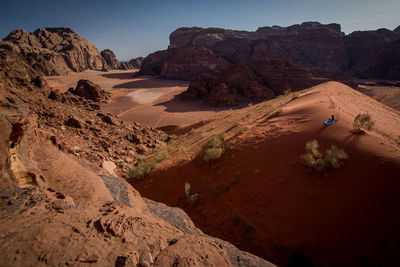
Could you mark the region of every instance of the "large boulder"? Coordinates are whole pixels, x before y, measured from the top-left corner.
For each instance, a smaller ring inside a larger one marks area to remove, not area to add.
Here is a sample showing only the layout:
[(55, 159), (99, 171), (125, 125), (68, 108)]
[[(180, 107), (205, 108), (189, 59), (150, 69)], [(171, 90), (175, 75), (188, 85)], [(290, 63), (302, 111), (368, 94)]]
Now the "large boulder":
[(3, 40), (10, 45), (14, 45), (16, 52), (20, 54), (29, 65), (41, 75), (64, 75), (73, 71), (78, 72), (89, 69), (100, 70), (104, 68), (104, 61), (100, 54), (95, 46), (85, 39), (81, 37), (72, 30), (68, 28), (41, 28), (30, 34), (24, 30), (14, 30)]
[(69, 91), (74, 94), (95, 102), (98, 102), (105, 101), (110, 98), (110, 93), (102, 89), (99, 85), (88, 80), (79, 80), (75, 89)]

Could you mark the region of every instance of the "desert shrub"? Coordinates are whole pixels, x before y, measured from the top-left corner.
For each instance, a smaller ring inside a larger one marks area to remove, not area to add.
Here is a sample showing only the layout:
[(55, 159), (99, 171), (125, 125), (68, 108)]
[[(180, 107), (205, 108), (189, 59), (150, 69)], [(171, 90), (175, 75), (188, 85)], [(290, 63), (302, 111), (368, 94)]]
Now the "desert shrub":
[[(128, 179), (140, 179), (147, 175), (152, 170), (160, 163), (168, 157), (169, 155), (167, 151), (162, 151), (164, 152), (159, 153), (154, 160), (142, 161), (140, 161), (135, 165), (129, 169), (126, 175), (127, 180)], [(149, 154), (158, 153), (158, 149), (154, 152), (150, 152)]]
[(245, 133), (243, 132), (247, 129), (244, 125), (243, 127), (238, 128), (236, 132), (236, 135), (241, 135), (243, 133)]
[(353, 130), (357, 132), (363, 132), (363, 130), (372, 130), (374, 123), (374, 122), (369, 114), (358, 114), (355, 118), (353, 124)]
[(286, 89), (288, 90), (284, 90), (284, 95), (287, 96), (291, 94), (291, 89)]
[(204, 146), (204, 148), (208, 148), (215, 147), (223, 140), (217, 135), (215, 135), (211, 137)]
[(189, 183), (185, 183), (185, 194), (187, 203), (191, 205), (191, 206), (195, 205), (198, 201), (198, 193), (192, 193), (191, 191), (191, 187)]
[(308, 142), (307, 142), (305, 147), (306, 151), (307, 151), (312, 154), (313, 157), (319, 157), (320, 155), (319, 149), (319, 145), (317, 140), (314, 139)]
[(313, 168), (315, 165), (316, 160), (315, 160), (314, 156), (310, 153), (307, 153), (302, 155), (301, 154), (300, 158), (304, 165), (309, 168)]
[(324, 161), (330, 166), (334, 168), (339, 168), (342, 164), (343, 166), (343, 160), (347, 159), (348, 157), (347, 153), (342, 149), (337, 147), (334, 145), (332, 145), (331, 148), (326, 151), (324, 157)]
[(152, 161), (148, 161), (146, 162), (140, 162), (129, 169), (126, 175), (126, 178), (129, 179), (140, 179), (147, 175), (152, 169), (154, 169), (157, 164), (156, 162)]
[(305, 149), (307, 153), (300, 155), (300, 159), (305, 166), (309, 168), (318, 172), (327, 171), (332, 168), (338, 168), (343, 165), (343, 161), (349, 157), (344, 150), (333, 145), (323, 155), (319, 151), (319, 146), (318, 141), (314, 139), (306, 143)]
[(228, 127), (229, 128), (225, 131), (229, 131), (237, 127), (238, 125), (239, 127), (239, 122), (237, 121), (233, 123)]
[(217, 147), (210, 147), (212, 148), (207, 148), (203, 153), (203, 159), (208, 162), (213, 160), (218, 159), (220, 158), (223, 152), (223, 148)]
[(234, 224), (238, 225), (239, 223), (239, 216), (235, 214), (232, 215), (232, 220), (234, 223)]

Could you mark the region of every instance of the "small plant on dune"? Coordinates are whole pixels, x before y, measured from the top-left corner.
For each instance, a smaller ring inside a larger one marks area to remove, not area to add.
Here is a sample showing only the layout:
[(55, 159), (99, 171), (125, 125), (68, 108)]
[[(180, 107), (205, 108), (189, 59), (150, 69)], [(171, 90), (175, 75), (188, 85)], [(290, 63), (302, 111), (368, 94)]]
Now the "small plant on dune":
[(185, 183), (185, 194), (187, 203), (191, 206), (195, 205), (198, 201), (198, 193), (192, 193), (191, 190), (191, 185), (189, 183)]
[(219, 147), (219, 144), (226, 138), (227, 134), (226, 132), (225, 132), (220, 133), (220, 134), (212, 136), (203, 147), (202, 154), (203, 160), (204, 160), (208, 162), (220, 158), (223, 152), (223, 148)]
[(353, 124), (353, 131), (356, 133), (364, 133), (364, 129), (365, 130), (371, 131), (374, 125), (374, 122), (369, 114), (358, 114), (355, 118)]
[(244, 126), (239, 128), (238, 128), (236, 132), (236, 135), (242, 135), (240, 134), (244, 133), (244, 131), (248, 128)]
[(154, 151), (156, 152), (153, 151), (148, 154), (159, 153), (154, 160), (142, 161), (139, 162), (135, 165), (129, 169), (126, 175), (126, 179), (141, 179), (147, 175), (151, 171), (160, 163), (166, 159), (169, 155), (170, 154), (166, 151), (165, 151), (158, 153), (160, 151), (158, 150)]
[(320, 154), (318, 141), (314, 139), (306, 143), (305, 147), (306, 153), (300, 156), (302, 163), (307, 167), (318, 172), (328, 171), (332, 168), (336, 169), (343, 165), (343, 161), (348, 158), (347, 154), (343, 149), (339, 148), (334, 145), (323, 154)]
[(343, 165), (343, 160), (347, 159), (348, 157), (347, 153), (344, 150), (344, 149), (339, 148), (334, 145), (332, 145), (331, 148), (326, 151), (324, 157), (324, 161), (332, 167), (336, 169)]
[(150, 161), (146, 162), (140, 162), (129, 169), (126, 175), (126, 178), (129, 179), (140, 179), (147, 175), (152, 169), (154, 169), (157, 164), (153, 161)]
[(219, 147), (213, 147), (211, 148), (207, 148), (203, 153), (203, 159), (208, 162), (213, 160), (218, 159), (220, 158), (223, 152), (223, 148)]

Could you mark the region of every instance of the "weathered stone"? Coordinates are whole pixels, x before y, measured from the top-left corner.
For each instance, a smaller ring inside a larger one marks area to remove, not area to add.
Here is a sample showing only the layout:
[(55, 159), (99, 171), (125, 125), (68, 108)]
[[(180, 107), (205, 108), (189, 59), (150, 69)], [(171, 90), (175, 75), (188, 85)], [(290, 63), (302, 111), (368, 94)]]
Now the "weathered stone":
[(101, 165), (101, 167), (105, 169), (111, 176), (113, 176), (117, 177), (116, 173), (115, 172), (116, 166), (114, 162), (108, 160), (104, 160)]
[(110, 93), (109, 93), (104, 90), (98, 85), (88, 80), (79, 80), (75, 89), (70, 92), (74, 94), (82, 97), (86, 99), (92, 100), (96, 102), (99, 102), (104, 101), (110, 98)]
[(25, 61), (42, 75), (63, 75), (75, 71), (77, 72), (89, 69), (96, 69), (101, 70), (103, 67), (103, 60), (96, 47), (85, 39), (76, 34), (74, 31), (68, 28), (41, 28), (32, 33), (28, 33), (24, 30), (13, 30), (4, 40), (15, 45), (15, 49), (20, 51)]
[(65, 121), (65, 125), (76, 128), (82, 128), (82, 124), (81, 121), (73, 117), (71, 117)]

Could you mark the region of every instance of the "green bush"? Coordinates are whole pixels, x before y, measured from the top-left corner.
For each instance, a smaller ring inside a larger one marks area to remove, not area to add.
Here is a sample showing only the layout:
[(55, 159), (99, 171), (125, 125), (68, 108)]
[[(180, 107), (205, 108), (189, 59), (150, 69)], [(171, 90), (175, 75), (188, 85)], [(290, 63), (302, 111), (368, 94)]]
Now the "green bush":
[(319, 153), (319, 146), (318, 142), (314, 138), (314, 140), (307, 142), (305, 147), (306, 153), (300, 156), (300, 159), (305, 166), (318, 172), (327, 171), (332, 168), (336, 169), (343, 165), (343, 161), (348, 158), (347, 154), (343, 149), (339, 148), (334, 145), (323, 154)]
[(334, 145), (332, 145), (331, 148), (326, 151), (324, 157), (324, 161), (332, 167), (335, 168), (339, 168), (342, 164), (343, 166), (343, 160), (347, 159), (348, 157), (347, 153), (342, 149), (337, 147)]
[(213, 160), (218, 159), (220, 158), (223, 152), (223, 148), (217, 147), (212, 147), (204, 150), (203, 155), (203, 159), (208, 162)]
[(358, 114), (355, 118), (353, 123), (353, 127), (354, 131), (361, 132), (363, 132), (364, 129), (369, 131), (372, 130), (374, 123), (374, 122), (369, 114)]
[(314, 139), (308, 142), (307, 142), (305, 147), (306, 151), (307, 151), (312, 154), (313, 157), (319, 157), (320, 155), (319, 149), (319, 145), (317, 140)]
[(191, 206), (195, 205), (198, 201), (198, 193), (192, 193), (191, 191), (191, 187), (189, 183), (185, 183), (185, 194), (187, 203)]
[(152, 169), (154, 169), (157, 164), (158, 163), (151, 161), (147, 161), (149, 162), (141, 162), (135, 165), (131, 168), (128, 171), (126, 177), (128, 179), (140, 179), (147, 175)]
[(150, 154), (157, 153), (159, 153), (158, 154), (154, 160), (144, 161), (142, 161), (138, 163), (129, 169), (126, 175), (127, 180), (128, 179), (140, 179), (147, 175), (152, 170), (160, 163), (166, 159), (169, 155), (167, 151), (159, 152), (157, 149), (155, 152), (151, 152)]

